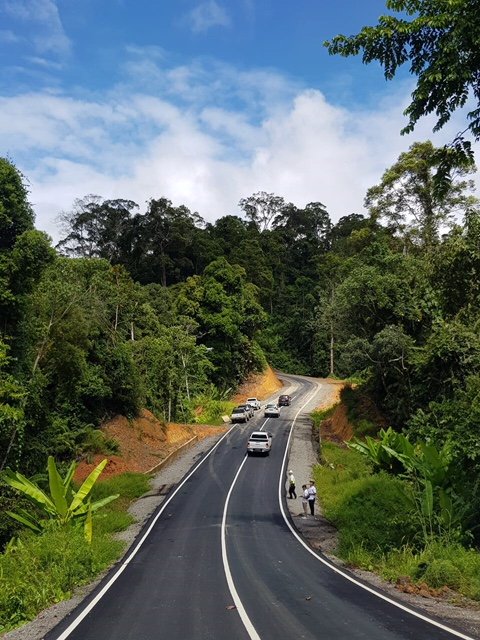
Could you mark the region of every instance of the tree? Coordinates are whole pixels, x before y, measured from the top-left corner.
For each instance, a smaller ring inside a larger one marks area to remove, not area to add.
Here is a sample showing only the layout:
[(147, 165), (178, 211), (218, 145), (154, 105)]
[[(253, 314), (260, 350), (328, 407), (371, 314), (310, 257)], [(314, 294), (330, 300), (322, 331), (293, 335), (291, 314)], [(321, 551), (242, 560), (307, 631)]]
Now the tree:
[(254, 340), (257, 331), (265, 322), (265, 314), (257, 301), (257, 287), (246, 281), (245, 270), (238, 265), (231, 265), (222, 257), (214, 261), (207, 267), (202, 275), (189, 278), (180, 290), (177, 302), (177, 307), (181, 315), (191, 317), (198, 325), (199, 339), (210, 351), (210, 357), (215, 369), (213, 376), (214, 382), (225, 388), (234, 386), (250, 372), (259, 367)]
[(165, 287), (169, 284), (175, 284), (193, 273), (193, 264), (190, 258), (190, 253), (195, 240), (197, 227), (203, 224), (202, 218), (196, 213), (191, 213), (187, 207), (183, 206), (176, 207), (166, 198), (150, 199), (146, 215), (136, 217), (139, 219), (139, 239), (143, 250), (138, 270), (139, 279), (144, 283), (159, 282)]
[(248, 219), (252, 221), (261, 232), (269, 229), (273, 221), (285, 205), (284, 199), (271, 193), (260, 191), (247, 198), (240, 199), (239, 206), (244, 212)]
[(444, 148), (438, 176), (444, 179), (456, 163), (470, 164), (473, 160), (470, 140), (465, 139), (464, 134), (468, 131), (475, 140), (480, 140), (480, 28), (478, 0), (386, 0), (386, 8), (397, 13), (402, 13), (411, 19), (386, 15), (380, 17), (378, 25), (364, 28), (357, 35), (349, 36), (339, 35), (324, 43), (330, 53), (345, 56), (357, 55), (361, 50), (364, 64), (377, 61), (383, 66), (386, 79), (391, 80), (403, 64), (410, 62), (410, 72), (418, 78), (411, 102), (404, 113), (409, 120), (402, 133), (411, 133), (420, 118), (434, 112), (438, 118), (433, 131), (441, 129), (449, 120), (453, 112), (465, 106), (471, 97), (474, 106), (467, 114), (467, 128), (457, 136), (449, 148)]
[(461, 165), (456, 168), (456, 177), (450, 181), (448, 187), (440, 193), (434, 187), (433, 170), (438, 164), (438, 155), (431, 141), (413, 143), (408, 152), (402, 153), (395, 164), (384, 173), (380, 184), (372, 187), (367, 192), (365, 203), (374, 221), (386, 219), (392, 223), (392, 230), (410, 236), (424, 247), (429, 248), (438, 243), (439, 235), (442, 228), (460, 213), (464, 215), (477, 204), (477, 199), (466, 194), (466, 190), (473, 190), (473, 182), (460, 179), (474, 172), (474, 167), (463, 168)]
[(133, 212), (139, 207), (136, 203), (130, 200), (119, 199), (102, 201), (101, 197), (90, 194), (81, 199), (75, 199), (72, 211), (60, 213), (60, 220), (66, 236), (58, 243), (57, 247), (69, 256), (80, 257), (103, 257), (113, 264), (126, 262), (130, 256), (132, 241), (132, 220)]
[(13, 164), (8, 160), (4, 158), (0, 158), (0, 252), (12, 248), (17, 238), (26, 230), (33, 229), (34, 223), (34, 214), (27, 198), (28, 191), (25, 185), (25, 180), (23, 176)]

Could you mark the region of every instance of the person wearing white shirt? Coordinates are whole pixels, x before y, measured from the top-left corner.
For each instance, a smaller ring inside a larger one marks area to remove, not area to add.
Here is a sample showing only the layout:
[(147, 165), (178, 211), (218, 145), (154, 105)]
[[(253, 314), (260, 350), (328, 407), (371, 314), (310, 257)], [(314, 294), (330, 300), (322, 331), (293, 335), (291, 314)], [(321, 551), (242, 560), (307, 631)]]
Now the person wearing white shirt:
[(317, 494), (315, 484), (313, 480), (310, 480), (309, 485), (310, 485), (308, 489), (308, 502), (310, 510), (310, 515), (314, 516), (316, 493)]
[(289, 470), (288, 474), (289, 488), (289, 497), (290, 499), (297, 498), (296, 489), (296, 483), (294, 475), (292, 470)]

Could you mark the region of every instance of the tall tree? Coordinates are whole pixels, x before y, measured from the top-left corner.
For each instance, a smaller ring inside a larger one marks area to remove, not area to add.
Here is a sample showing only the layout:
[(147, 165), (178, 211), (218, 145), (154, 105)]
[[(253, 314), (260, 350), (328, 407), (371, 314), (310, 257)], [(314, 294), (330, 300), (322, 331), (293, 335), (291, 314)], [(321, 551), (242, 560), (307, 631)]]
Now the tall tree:
[(370, 188), (367, 192), (365, 204), (374, 220), (388, 220), (392, 226), (392, 230), (404, 236), (408, 235), (424, 247), (430, 248), (438, 242), (440, 230), (457, 216), (465, 217), (466, 213), (477, 205), (478, 200), (467, 192), (473, 190), (473, 181), (464, 180), (465, 176), (474, 172), (474, 167), (465, 168), (461, 166), (456, 166), (456, 175), (449, 183), (447, 188), (440, 193), (434, 187), (433, 173), (439, 162), (437, 151), (430, 141), (414, 143), (407, 152), (402, 153), (395, 164), (384, 172), (380, 184)]
[(386, 0), (386, 9), (402, 14), (399, 18), (392, 15), (383, 15), (376, 26), (363, 28), (357, 35), (349, 36), (339, 35), (324, 43), (330, 53), (345, 56), (357, 55), (361, 50), (364, 64), (377, 61), (383, 66), (386, 79), (391, 80), (403, 64), (410, 63), (410, 72), (418, 78), (411, 102), (405, 111), (409, 121), (402, 133), (412, 132), (420, 117), (433, 113), (438, 117), (434, 131), (441, 129), (449, 120), (453, 112), (467, 105), (467, 100), (471, 99), (472, 107), (466, 115), (467, 124), (465, 131), (458, 135), (449, 149), (445, 148), (439, 176), (444, 178), (454, 164), (473, 162), (473, 156), (470, 141), (463, 135), (468, 131), (474, 140), (480, 140), (480, 28), (478, 0)]
[(255, 224), (259, 231), (264, 231), (270, 228), (273, 221), (285, 205), (285, 202), (283, 198), (272, 193), (268, 193), (263, 191), (259, 191), (251, 196), (241, 199), (238, 206), (243, 210), (247, 218)]
[(142, 258), (138, 266), (139, 271), (138, 276), (142, 283), (158, 282), (165, 286), (177, 283), (193, 273), (194, 269), (190, 255), (191, 249), (195, 241), (197, 227), (203, 226), (203, 220), (197, 213), (193, 213), (185, 206), (176, 207), (166, 198), (150, 199), (146, 215), (138, 216), (140, 229), (140, 238), (143, 250)]
[(33, 229), (34, 225), (34, 216), (33, 211), (28, 201), (28, 191), (25, 184), (25, 180), (23, 176), (15, 166), (8, 160), (4, 158), (0, 158), (0, 251), (12, 248), (17, 238), (26, 230)]
[(132, 235), (131, 231), (133, 214), (138, 207), (133, 201), (121, 199), (103, 201), (100, 196), (90, 194), (81, 199), (76, 199), (71, 211), (61, 213), (59, 217), (65, 236), (56, 246), (67, 255), (75, 257), (99, 257), (107, 259), (113, 264), (127, 262), (131, 251)]

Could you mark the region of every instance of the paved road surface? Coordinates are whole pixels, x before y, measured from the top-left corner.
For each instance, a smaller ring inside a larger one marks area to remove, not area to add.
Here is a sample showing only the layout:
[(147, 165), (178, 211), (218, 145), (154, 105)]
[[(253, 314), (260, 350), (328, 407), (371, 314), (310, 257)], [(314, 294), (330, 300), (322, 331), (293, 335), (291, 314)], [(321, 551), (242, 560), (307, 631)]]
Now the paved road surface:
[[(284, 490), (286, 449), (294, 417), (319, 404), (323, 388), (313, 380), (289, 377), (294, 397), (293, 405), (282, 409), (281, 418), (265, 420), (261, 410), (248, 425), (236, 425), (195, 468), (146, 526), (139, 539), (143, 541), (114, 569), (85, 602), (46, 636), (47, 640), (157, 640), (162, 637), (171, 640), (205, 639), (226, 640), (260, 639), (265, 640), (323, 639), (330, 640), (445, 640), (463, 636), (435, 626), (380, 598), (336, 572), (320, 561), (296, 539), (287, 523)], [(268, 429), (274, 436), (271, 454), (267, 457), (245, 457), (245, 448), (249, 433), (260, 428)]]

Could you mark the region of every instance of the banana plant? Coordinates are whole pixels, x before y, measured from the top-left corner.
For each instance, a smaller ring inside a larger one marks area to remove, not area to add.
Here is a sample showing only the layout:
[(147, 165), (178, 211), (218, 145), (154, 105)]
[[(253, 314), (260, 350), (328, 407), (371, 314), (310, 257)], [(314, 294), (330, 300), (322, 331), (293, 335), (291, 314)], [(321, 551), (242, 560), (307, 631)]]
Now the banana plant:
[(2, 475), (3, 480), (10, 486), (22, 493), (42, 511), (43, 517), (38, 518), (24, 509), (20, 509), (16, 512), (6, 511), (10, 516), (35, 532), (39, 533), (52, 526), (63, 526), (71, 522), (83, 524), (85, 537), (89, 543), (92, 538), (92, 513), (119, 497), (118, 494), (109, 496), (94, 502), (91, 501), (91, 491), (108, 461), (104, 459), (88, 476), (76, 492), (72, 487), (72, 481), (76, 466), (75, 461), (71, 464), (64, 478), (60, 476), (53, 457), (49, 456), (48, 461), (49, 495), (36, 484), (17, 471), (6, 470)]

